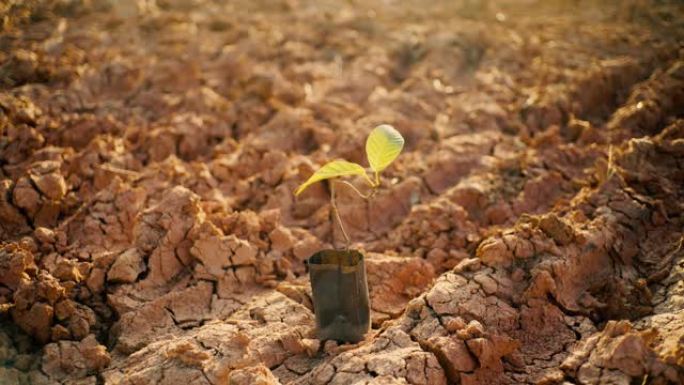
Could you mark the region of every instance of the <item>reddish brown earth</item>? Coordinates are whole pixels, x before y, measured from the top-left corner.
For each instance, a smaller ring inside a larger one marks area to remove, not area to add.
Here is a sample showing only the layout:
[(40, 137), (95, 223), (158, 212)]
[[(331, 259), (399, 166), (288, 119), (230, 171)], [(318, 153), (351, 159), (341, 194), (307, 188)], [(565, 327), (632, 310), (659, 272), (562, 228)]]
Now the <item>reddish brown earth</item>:
[[(0, 8), (0, 384), (318, 384), (684, 384), (684, 4), (676, 1), (363, 1), (8, 0)], [(378, 123), (391, 123), (407, 137), (405, 152), (383, 177), (381, 191), (369, 204), (342, 190), (339, 205), (357, 248), (365, 250), (374, 328), (363, 343), (352, 346), (317, 340), (304, 259), (342, 238), (332, 223), (326, 184), (317, 184), (296, 200), (291, 192), (320, 164), (339, 156), (363, 163), (363, 138)]]

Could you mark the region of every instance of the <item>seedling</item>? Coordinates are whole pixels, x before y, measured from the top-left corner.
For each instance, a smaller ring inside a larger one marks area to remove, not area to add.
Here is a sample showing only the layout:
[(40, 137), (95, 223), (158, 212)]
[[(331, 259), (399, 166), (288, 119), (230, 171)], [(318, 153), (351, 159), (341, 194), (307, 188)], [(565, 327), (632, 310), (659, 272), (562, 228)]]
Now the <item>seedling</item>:
[[(340, 159), (329, 162), (316, 171), (309, 179), (297, 188), (294, 195), (299, 195), (307, 188), (314, 183), (325, 180), (330, 180), (330, 200), (332, 209), (345, 240), (348, 249), (351, 242), (342, 222), (336, 202), (335, 183), (341, 183), (351, 188), (356, 194), (365, 199), (370, 199), (375, 193), (380, 185), (380, 173), (385, 169), (398, 157), (404, 146), (404, 138), (395, 128), (386, 124), (382, 124), (373, 129), (366, 140), (366, 154), (370, 169), (368, 170), (359, 164)], [(370, 193), (364, 194), (352, 184), (346, 181), (341, 181), (337, 178), (355, 175), (361, 176), (370, 189)]]
[[(307, 261), (309, 271), (318, 338), (322, 340), (329, 339), (354, 343), (362, 340), (370, 327), (370, 315), (369, 298), (363, 253), (348, 249), (351, 242), (342, 222), (336, 202), (335, 188), (336, 182), (350, 187), (356, 194), (365, 199), (370, 199), (380, 186), (380, 173), (397, 158), (404, 146), (404, 140), (400, 133), (389, 125), (380, 125), (372, 130), (366, 141), (366, 152), (370, 169), (366, 169), (361, 165), (341, 159), (334, 160), (322, 166), (305, 182), (297, 188), (294, 195), (299, 195), (309, 186), (320, 181), (329, 180), (331, 206), (336, 220), (346, 241), (346, 249), (321, 250), (310, 257)], [(362, 177), (369, 190), (365, 195), (353, 184), (338, 178), (357, 175)]]

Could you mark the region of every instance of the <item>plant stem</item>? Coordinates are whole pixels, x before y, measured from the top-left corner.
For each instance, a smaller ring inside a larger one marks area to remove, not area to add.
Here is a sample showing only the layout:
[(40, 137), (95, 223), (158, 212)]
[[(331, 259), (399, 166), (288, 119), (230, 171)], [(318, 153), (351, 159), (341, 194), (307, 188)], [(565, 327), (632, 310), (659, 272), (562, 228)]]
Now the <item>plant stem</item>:
[(373, 196), (376, 191), (376, 187), (371, 185), (371, 191), (365, 195), (358, 190), (354, 185), (346, 181), (339, 180), (335, 179), (331, 179), (330, 182), (331, 200), (330, 200), (333, 211), (346, 242), (346, 246), (347, 250), (351, 245), (351, 241), (344, 227), (336, 202), (336, 196), (335, 183), (339, 183), (338, 182), (350, 187), (357, 195), (366, 200), (368, 200)]
[[(333, 211), (346, 242), (346, 248), (349, 249), (351, 242), (349, 237), (345, 229), (336, 203), (335, 184), (335, 180), (331, 180), (330, 182), (331, 196), (331, 200), (330, 200)], [(334, 236), (333, 241), (334, 243)]]
[(375, 191), (374, 187), (369, 194), (366, 195), (362, 194), (354, 185), (349, 182), (340, 180), (341, 181), (336, 181), (334, 179), (332, 183), (338, 182), (344, 184), (348, 186), (358, 195), (364, 199), (368, 200), (372, 197)]

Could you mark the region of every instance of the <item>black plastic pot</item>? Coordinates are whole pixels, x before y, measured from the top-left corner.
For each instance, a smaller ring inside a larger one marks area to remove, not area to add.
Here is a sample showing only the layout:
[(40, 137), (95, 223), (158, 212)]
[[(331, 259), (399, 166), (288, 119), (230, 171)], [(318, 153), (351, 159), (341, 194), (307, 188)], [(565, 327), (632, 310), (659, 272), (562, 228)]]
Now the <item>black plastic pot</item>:
[(323, 340), (329, 339), (346, 342), (357, 342), (362, 340), (370, 328), (370, 317), (369, 298), (363, 254), (353, 250), (323, 250), (316, 253), (308, 259), (309, 272), (311, 282), (318, 339)]

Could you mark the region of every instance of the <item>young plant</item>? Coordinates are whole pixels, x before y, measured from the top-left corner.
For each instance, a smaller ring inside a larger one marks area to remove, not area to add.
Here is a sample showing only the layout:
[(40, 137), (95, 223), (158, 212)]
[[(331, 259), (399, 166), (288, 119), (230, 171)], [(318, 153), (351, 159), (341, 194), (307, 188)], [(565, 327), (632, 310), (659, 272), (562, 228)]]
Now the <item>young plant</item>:
[[(346, 242), (347, 249), (351, 242), (341, 219), (335, 198), (335, 183), (340, 183), (350, 187), (356, 194), (365, 199), (370, 199), (375, 193), (380, 184), (380, 172), (387, 168), (398, 156), (404, 147), (404, 138), (396, 129), (389, 125), (383, 124), (373, 129), (366, 140), (366, 153), (370, 170), (366, 170), (362, 165), (341, 159), (334, 160), (327, 163), (319, 169), (306, 181), (297, 188), (294, 195), (299, 195), (309, 186), (319, 181), (330, 180), (330, 201), (333, 212)], [(371, 190), (368, 194), (363, 194), (352, 184), (346, 181), (339, 181), (338, 177), (361, 175)]]

